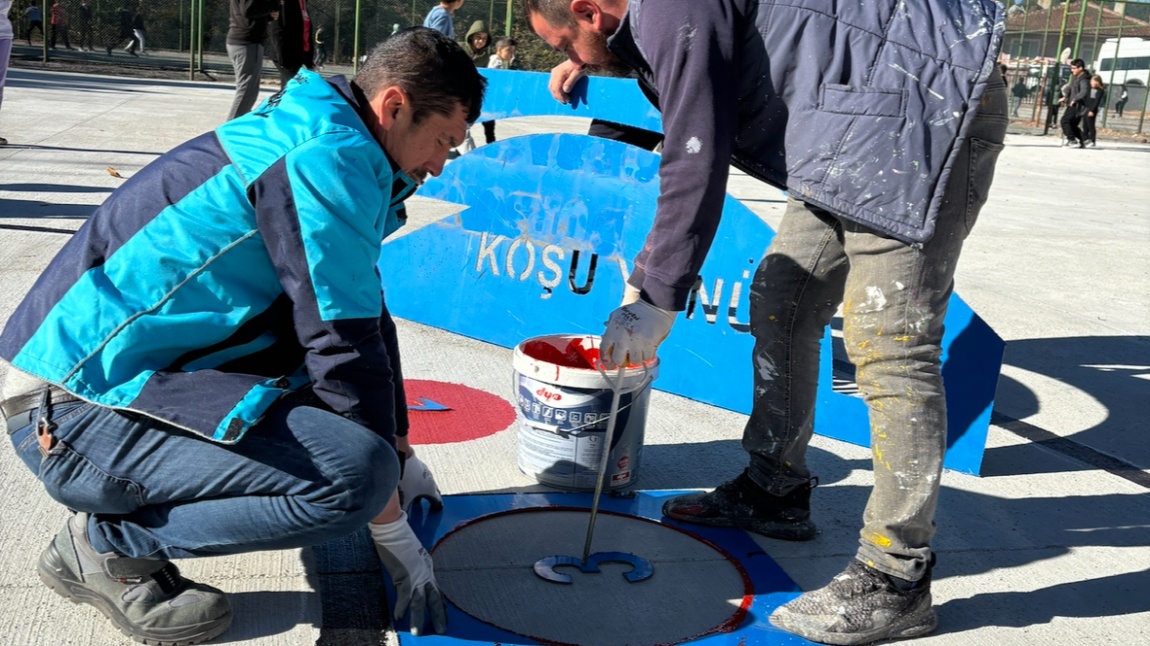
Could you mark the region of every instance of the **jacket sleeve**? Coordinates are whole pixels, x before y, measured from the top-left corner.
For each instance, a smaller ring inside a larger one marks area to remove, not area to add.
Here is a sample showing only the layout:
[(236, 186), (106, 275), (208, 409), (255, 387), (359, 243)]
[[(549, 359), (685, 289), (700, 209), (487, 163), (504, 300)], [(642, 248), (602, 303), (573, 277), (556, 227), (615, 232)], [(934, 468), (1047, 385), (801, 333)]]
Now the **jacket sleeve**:
[(397, 397), (398, 350), (384, 305), (377, 267), (387, 206), (383, 187), (390, 187), (390, 177), (380, 178), (376, 169), (385, 164), (377, 143), (360, 134), (326, 134), (295, 148), (261, 175), (249, 190), (256, 209), (258, 228), (275, 266), (284, 291), (291, 300), (295, 329), (300, 344), (306, 349), (305, 362), (314, 393), (335, 412), (376, 432), (394, 445)]
[(665, 134), (659, 175), (661, 188), (654, 223), (636, 260), (628, 282), (641, 290), (644, 298), (660, 308), (676, 311), (685, 309), (686, 300), (711, 245), (721, 217), (737, 125), (737, 58), (734, 41), (736, 16), (714, 10), (712, 5), (694, 0), (671, 0), (657, 10), (642, 11), (639, 25), (631, 25), (656, 81)]

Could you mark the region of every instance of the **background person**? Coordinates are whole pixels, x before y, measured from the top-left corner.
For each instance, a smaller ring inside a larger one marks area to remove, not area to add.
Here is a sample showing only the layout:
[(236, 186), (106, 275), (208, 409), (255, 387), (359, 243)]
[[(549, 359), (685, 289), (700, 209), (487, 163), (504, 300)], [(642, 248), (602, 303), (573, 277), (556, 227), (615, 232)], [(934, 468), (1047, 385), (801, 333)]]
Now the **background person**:
[(62, 41), (67, 50), (72, 50), (68, 32), (68, 24), (66, 12), (60, 0), (55, 0), (50, 8), (50, 33), (49, 37), (51, 49), (56, 49), (57, 45), (58, 39)]
[(301, 68), (314, 69), (315, 63), (311, 20), (306, 7), (306, 0), (284, 0), (278, 18), (268, 24), (268, 41), (271, 46), (271, 57), (279, 73), (281, 89), (285, 87), (287, 83)]
[(1082, 131), (1084, 143), (1088, 143), (1092, 147), (1096, 147), (1096, 120), (1099, 113), (1105, 105), (1105, 87), (1101, 75), (1093, 75), (1090, 79), (1090, 87), (1088, 95), (1083, 104), (1084, 113)]
[[(490, 35), (485, 22), (480, 19), (472, 23), (461, 46), (472, 59), (477, 68), (488, 66), (491, 48)], [(491, 143), (495, 141), (495, 128), (494, 121), (487, 121), (482, 123), (485, 134), (486, 143)], [(476, 146), (469, 131), (463, 146), (464, 151), (473, 150)]]
[(1089, 76), (1086, 72), (1084, 60), (1080, 59), (1073, 59), (1070, 64), (1072, 76), (1069, 82), (1069, 89), (1063, 100), (1066, 107), (1060, 122), (1067, 145), (1085, 148), (1081, 126), (1081, 121), (1085, 114), (1084, 103), (1089, 93)]
[[(934, 554), (930, 547), (946, 442), (946, 413), (940, 361), (943, 324), (961, 246), (986, 198), (1009, 120), (1006, 87), (994, 62), (1004, 19), (1001, 4), (931, 1), (917, 12), (899, 12), (899, 0), (867, 5), (838, 4), (833, 15), (813, 0), (773, 4), (728, 0), (523, 0), (533, 31), (569, 59), (551, 72), (550, 91), (562, 102), (585, 71), (631, 67), (662, 114), (665, 134), (659, 172), (661, 191), (652, 228), (634, 262), (621, 306), (607, 320), (600, 348), (605, 368), (652, 359), (685, 304), (718, 228), (731, 164), (790, 194), (786, 214), (752, 282), (750, 326), (756, 342), (752, 358), (754, 403), (742, 440), (751, 462), (741, 474), (710, 492), (677, 497), (664, 504), (663, 514), (684, 522), (742, 529), (785, 540), (810, 540), (818, 531), (810, 516), (810, 495), (816, 481), (807, 467), (806, 451), (813, 429), (822, 337), (840, 303), (844, 303), (844, 340), (870, 415), (874, 481), (855, 557), (833, 581), (776, 609), (771, 623), (810, 640), (847, 645), (928, 634), (938, 625), (930, 592)], [(935, 79), (929, 89), (897, 71), (903, 37), (912, 40), (921, 76)], [(979, 37), (967, 38), (953, 24), (986, 24)], [(893, 16), (882, 31), (866, 29), (876, 15)], [(952, 66), (986, 72), (953, 76), (942, 72)], [(931, 121), (937, 110), (956, 118)], [(936, 143), (950, 154), (931, 155)], [(876, 84), (890, 94), (869, 91)]]
[(28, 26), (25, 32), (24, 38), (30, 47), (32, 43), (31, 38), (33, 29), (38, 29), (42, 38), (44, 38), (44, 33), (42, 17), (42, 10), (40, 4), (37, 0), (31, 0), (31, 2), (24, 12), (28, 20)]
[[(415, 28), (377, 46), (352, 82), (304, 71), (277, 99), (165, 153), (122, 185), (95, 211), (46, 268), (0, 334), (0, 357), (10, 365), (0, 386), (0, 408), (17, 454), (58, 503), (76, 511), (40, 555), (38, 574), (58, 594), (100, 609), (122, 631), (138, 641), (171, 646), (198, 643), (223, 633), (233, 616), (223, 592), (182, 577), (173, 560), (322, 544), (367, 525), (397, 588), (396, 617), (410, 612), (413, 635), (423, 632), (426, 618), (441, 633), (446, 621), (430, 558), (407, 523), (396, 485), (424, 494), (430, 489), (425, 467), (411, 454), (396, 330), (376, 279), (382, 240), (404, 223), (404, 201), (426, 176), (441, 173), (447, 152), (478, 115), (486, 83), (454, 42), (430, 30)], [(155, 234), (181, 244), (160, 248), (152, 244)]]
[[(455, 30), (453, 20), (453, 13), (462, 7), (464, 0), (443, 0), (433, 7), (426, 16), (422, 26), (433, 29), (442, 33), (451, 39), (455, 39)], [(396, 24), (393, 33), (398, 30), (398, 24)]]
[(107, 55), (111, 56), (117, 47), (127, 40), (128, 44), (124, 51), (136, 56), (135, 51), (139, 45), (139, 41), (134, 29), (135, 13), (131, 5), (125, 3), (118, 12), (118, 18), (119, 28), (117, 38), (111, 42), (106, 47)]
[(258, 99), (264, 56), (263, 44), (269, 22), (278, 19), (280, 5), (279, 0), (229, 0), (229, 27), (226, 39), (226, 49), (234, 67), (236, 92), (226, 119), (230, 120), (249, 112)]
[(145, 10), (142, 3), (137, 5), (132, 20), (132, 33), (134, 40), (129, 46), (129, 53), (134, 55), (137, 47), (140, 55), (146, 55), (145, 46), (146, 27), (145, 14)]
[(1126, 85), (1122, 83), (1119, 87), (1118, 98), (1114, 106), (1116, 113), (1120, 119), (1123, 115), (1123, 111), (1128, 101), (1129, 97), (1127, 90)]
[(78, 28), (79, 38), (78, 45), (82, 51), (94, 51), (92, 24), (93, 17), (91, 8), (88, 0), (81, 0), (80, 6), (77, 13), (78, 19)]
[[(0, 107), (2, 109), (4, 89), (14, 35), (14, 30), (9, 18), (9, 13), (12, 6), (12, 0), (0, 0)], [(0, 146), (6, 146), (9, 141), (0, 135)]]

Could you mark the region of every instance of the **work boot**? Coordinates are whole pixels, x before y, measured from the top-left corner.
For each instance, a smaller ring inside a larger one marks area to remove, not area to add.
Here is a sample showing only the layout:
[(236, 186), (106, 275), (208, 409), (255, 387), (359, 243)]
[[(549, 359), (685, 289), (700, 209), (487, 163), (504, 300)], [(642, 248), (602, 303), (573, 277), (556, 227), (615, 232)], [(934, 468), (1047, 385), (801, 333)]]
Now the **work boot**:
[(812, 479), (783, 496), (773, 496), (753, 481), (745, 471), (736, 478), (720, 485), (713, 492), (688, 494), (666, 501), (662, 510), (664, 515), (683, 522), (721, 527), (739, 528), (773, 538), (796, 541), (810, 540), (819, 532), (810, 518), (810, 494), (818, 479)]
[(838, 575), (824, 588), (806, 593), (776, 609), (769, 619), (775, 626), (815, 642), (838, 645), (868, 644), (880, 640), (919, 637), (933, 632), (938, 622), (932, 604), (930, 589), (931, 573), (934, 561), (933, 557), (922, 580), (912, 582), (885, 574), (857, 560), (852, 560), (844, 572)]
[(211, 639), (223, 633), (232, 621), (231, 609), (223, 591), (182, 578), (176, 566), (166, 559), (140, 559), (123, 557), (113, 553), (97, 553), (87, 538), (88, 515), (82, 513), (73, 516), (40, 556), (38, 570), (41, 580), (54, 591), (75, 603), (86, 603), (101, 611), (126, 635), (141, 643), (157, 646), (183, 646)]

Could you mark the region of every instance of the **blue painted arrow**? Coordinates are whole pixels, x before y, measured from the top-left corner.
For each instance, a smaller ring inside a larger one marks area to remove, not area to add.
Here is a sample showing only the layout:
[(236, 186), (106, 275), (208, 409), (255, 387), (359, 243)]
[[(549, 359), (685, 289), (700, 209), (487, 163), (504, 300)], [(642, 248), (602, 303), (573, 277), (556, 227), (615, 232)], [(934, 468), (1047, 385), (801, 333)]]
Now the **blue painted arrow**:
[(451, 408), (433, 401), (424, 397), (418, 397), (415, 404), (409, 404), (407, 408), (412, 411), (436, 412), (453, 410)]

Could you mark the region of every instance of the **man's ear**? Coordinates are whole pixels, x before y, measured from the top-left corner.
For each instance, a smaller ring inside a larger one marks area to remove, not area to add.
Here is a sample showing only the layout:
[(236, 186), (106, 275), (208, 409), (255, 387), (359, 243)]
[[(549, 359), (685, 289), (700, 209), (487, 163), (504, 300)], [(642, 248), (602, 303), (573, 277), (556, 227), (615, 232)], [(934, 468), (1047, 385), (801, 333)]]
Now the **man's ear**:
[(570, 4), (571, 12), (577, 23), (590, 27), (597, 30), (601, 23), (602, 10), (598, 3), (593, 0), (572, 0)]
[(375, 95), (369, 102), (370, 107), (378, 119), (381, 126), (384, 130), (390, 130), (395, 124), (401, 106), (409, 101), (405, 91), (398, 86), (389, 86)]

